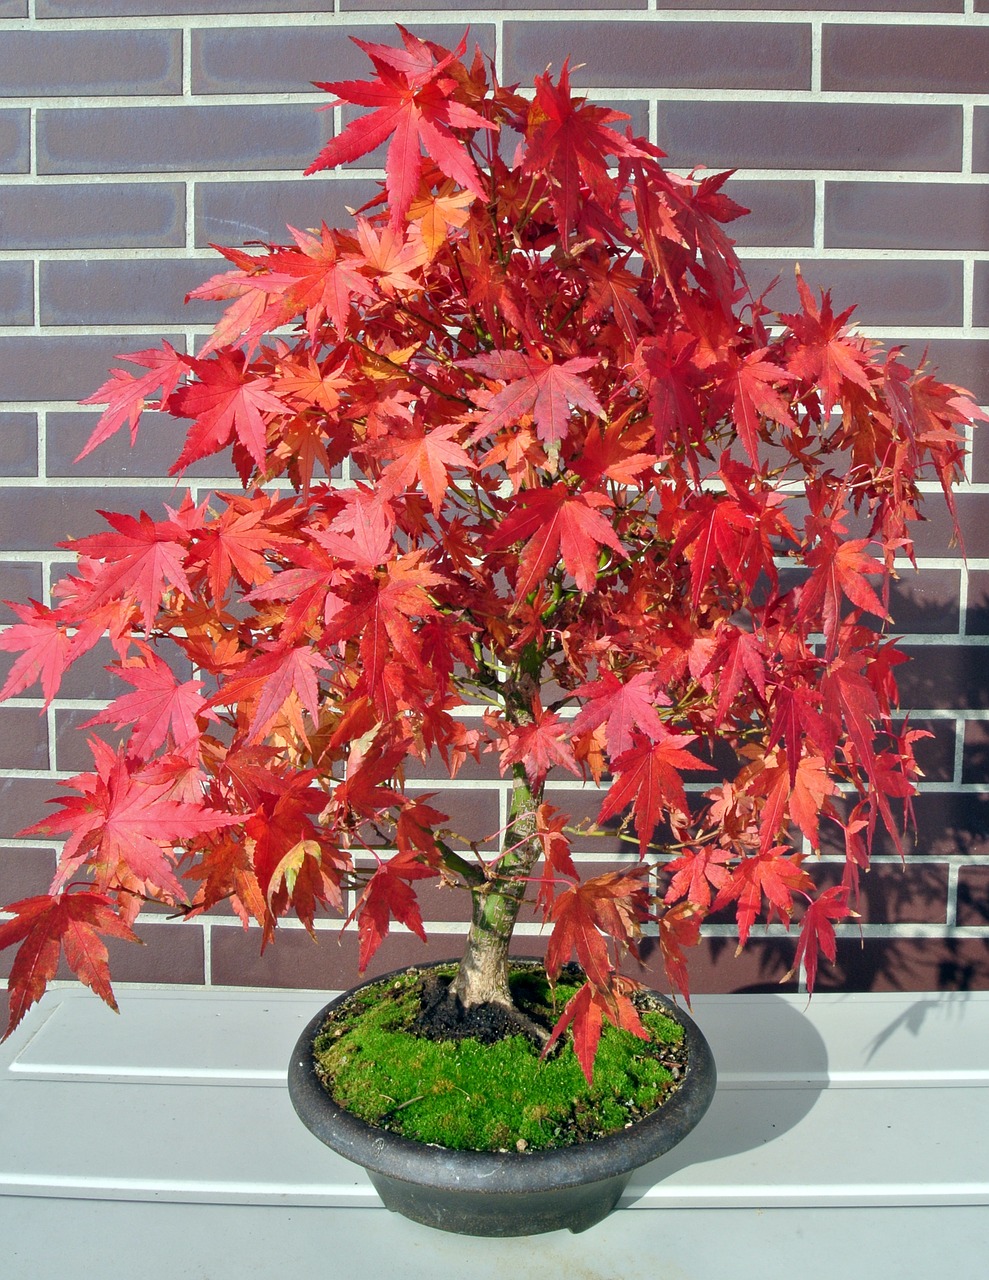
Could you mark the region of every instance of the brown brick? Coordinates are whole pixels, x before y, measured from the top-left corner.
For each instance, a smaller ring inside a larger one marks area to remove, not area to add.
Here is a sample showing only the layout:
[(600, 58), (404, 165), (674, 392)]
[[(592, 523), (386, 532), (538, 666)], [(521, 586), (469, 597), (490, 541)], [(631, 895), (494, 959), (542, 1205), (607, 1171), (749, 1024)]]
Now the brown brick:
[(839, 25), (826, 23), (823, 28), (822, 69), (822, 89), (842, 91), (925, 93), (981, 93), (989, 86), (989, 30), (983, 28), (924, 25)]
[[(989, 783), (989, 723), (979, 720), (966, 720), (964, 728), (964, 739), (962, 773), (961, 782), (983, 786)], [(986, 656), (987, 665), (989, 665), (989, 655)]]
[[(736, 956), (737, 939), (733, 937), (702, 938), (700, 943), (686, 952), (691, 994), (718, 994), (727, 993), (792, 992), (796, 990), (796, 979), (783, 980), (793, 964), (795, 938), (778, 938), (764, 939), (753, 936), (740, 955)], [(643, 939), (640, 951), (643, 962), (641, 967), (630, 959), (622, 965), (623, 971), (659, 991), (668, 992), (670, 988), (665, 973), (660, 949), (655, 938)]]
[[(91, 738), (100, 739), (115, 750), (126, 740), (126, 727), (119, 730), (110, 725), (94, 726), (83, 730), (81, 726), (91, 719), (95, 712), (91, 710), (57, 710), (53, 767), (59, 771), (74, 774), (92, 771), (94, 765), (92, 752), (88, 744)], [(131, 687), (116, 679), (113, 683), (113, 693), (120, 694), (131, 692)]]
[(23, 829), (44, 817), (51, 810), (47, 803), (57, 789), (57, 783), (43, 779), (0, 777), (0, 838), (13, 838), (18, 836)]
[[(902, 924), (919, 923), (942, 924), (946, 922), (948, 893), (948, 867), (942, 864), (908, 860), (906, 864), (874, 863), (869, 871), (860, 875), (860, 897), (849, 904), (859, 913), (861, 924)], [(812, 865), (809, 870), (821, 890), (841, 883), (843, 868), (835, 863), (817, 867)]]
[[(180, 452), (185, 440), (188, 422), (163, 413), (148, 411), (140, 419), (136, 444), (131, 448), (129, 430), (127, 426), (77, 463), (76, 458), (87, 442), (98, 419), (97, 413), (49, 413), (47, 437), (47, 474), (52, 477), (128, 477), (164, 480)], [(216, 478), (240, 485), (227, 450), (192, 464), (175, 483), (169, 502), (174, 506), (180, 499), (190, 481), (203, 477)]]
[(32, 264), (28, 262), (0, 263), (0, 316), (5, 325), (31, 325), (34, 319), (33, 282), (33, 273)]
[(825, 243), (828, 247), (847, 248), (962, 250), (989, 248), (989, 185), (895, 182), (827, 182), (825, 194)]
[(18, 488), (0, 489), (0, 547), (6, 550), (47, 550), (70, 537), (82, 537), (109, 528), (96, 513), (99, 508), (136, 515), (144, 509), (156, 519), (164, 518), (163, 502), (176, 502), (176, 494), (168, 489), (140, 489), (88, 486), (45, 490)]
[[(348, 26), (328, 28), (258, 26), (241, 29), (222, 28), (193, 31), (191, 67), (193, 93), (298, 92), (310, 89), (313, 83), (369, 77), (374, 72), (367, 56), (347, 37), (354, 36), (389, 45), (400, 42), (395, 28), (385, 28), (380, 32), (369, 32), (367, 26)], [(465, 31), (463, 24), (417, 23), (414, 34), (453, 49)], [(494, 53), (494, 28), (480, 23), (470, 27), (469, 50), (476, 42), (488, 56)]]
[(49, 849), (22, 847), (0, 848), (0, 904), (6, 904), (28, 897), (46, 893), (54, 875), (57, 856)]
[(0, 475), (7, 477), (37, 476), (37, 423), (34, 415), (29, 413), (0, 412)]
[(860, 940), (848, 936), (839, 940), (836, 966), (826, 966), (819, 970), (817, 989), (823, 991), (959, 991), (989, 989), (989, 945), (982, 939), (892, 938)]
[(47, 769), (49, 765), (46, 717), (33, 708), (0, 707), (0, 769)]
[(0, 624), (14, 623), (20, 620), (4, 602), (10, 601), (22, 604), (32, 600), (41, 600), (43, 588), (43, 578), (40, 564), (20, 560), (4, 562), (0, 561)]
[[(36, 95), (47, 97), (106, 94), (126, 95), (149, 94), (177, 94), (182, 92), (182, 52), (180, 31), (126, 30), (84, 31), (12, 31), (5, 34), (0, 50), (0, 84), (8, 97)], [(52, 68), (58, 68), (57, 76), (52, 75)]]
[(223, 304), (196, 300), (184, 305), (185, 295), (229, 265), (218, 258), (199, 260), (151, 258), (144, 260), (63, 260), (44, 262), (40, 264), (40, 323), (44, 325), (163, 323), (167, 324), (212, 323), (223, 310)]
[(973, 322), (976, 326), (985, 327), (989, 326), (989, 262), (976, 262), (974, 273), (973, 308)]
[[(0, 337), (0, 400), (12, 401), (59, 400), (77, 401), (90, 394), (104, 382), (117, 352), (123, 349), (138, 350), (160, 343), (158, 334), (146, 336), (129, 334), (124, 340), (117, 336), (28, 336)], [(161, 335), (181, 350), (185, 338), (176, 334)]]
[(790, 246), (811, 246), (814, 242), (815, 198), (814, 184), (806, 181), (785, 181), (733, 180), (725, 186), (725, 193), (751, 212), (747, 215), (725, 225), (725, 232), (741, 246), (751, 247)]
[(202, 15), (240, 13), (311, 13), (324, 14), (328, 8), (326, 0), (280, 0), (276, 7), (271, 0), (36, 0), (36, 13), (39, 18), (109, 17)]
[(920, 709), (989, 707), (989, 662), (984, 648), (974, 645), (941, 644), (922, 646), (903, 644), (902, 649), (913, 661), (898, 668), (897, 674), (903, 708)]
[(985, 865), (961, 866), (959, 873), (957, 895), (957, 922), (959, 926), (978, 927), (989, 926), (989, 866)]
[(962, 114), (961, 107), (913, 104), (766, 102), (688, 102), (659, 103), (658, 141), (673, 165), (704, 164), (715, 167), (818, 168), (912, 170), (960, 170), (962, 159)]
[[(960, 569), (937, 569), (924, 567), (917, 571), (905, 571), (897, 581), (891, 583), (890, 610), (893, 618), (892, 629), (897, 635), (909, 632), (937, 634), (958, 632), (959, 624)], [(938, 502), (938, 498), (932, 495), (932, 506)]]
[(968, 579), (968, 595), (965, 624), (966, 635), (989, 635), (989, 570), (969, 570)]
[(0, 109), (0, 172), (11, 173), (25, 173), (29, 171), (30, 131), (30, 116), (28, 111), (20, 109)]
[(209, 173), (218, 170), (297, 170), (304, 169), (327, 141), (331, 119), (307, 105), (268, 105), (260, 106), (177, 106), (118, 108), (78, 108), (71, 110), (38, 110), (38, 171), (47, 174), (126, 173), (160, 173), (186, 170)]
[(989, 108), (976, 106), (974, 111), (973, 144), (973, 169), (977, 172), (989, 172)]
[[(185, 189), (177, 183), (113, 183), (92, 185), (48, 183), (34, 186), (8, 186), (3, 193), (3, 217), (0, 221), (0, 249), (132, 248), (182, 246), (185, 240)], [(39, 217), (39, 207), (43, 205), (44, 217)]]
[(302, 229), (319, 227), (323, 220), (331, 227), (351, 222), (347, 208), (358, 208), (377, 194), (378, 186), (372, 179), (314, 178), (279, 182), (201, 182), (196, 184), (196, 244), (202, 246), (207, 244), (238, 245), (253, 241), (280, 243), (292, 242), (286, 224)]
[(810, 24), (755, 24), (736, 22), (667, 23), (663, 22), (614, 22), (574, 23), (561, 30), (558, 24), (508, 21), (504, 25), (503, 50), (505, 80), (529, 83), (551, 63), (557, 72), (567, 55), (573, 64), (584, 64), (576, 83), (607, 87), (804, 89), (810, 88)]
[[(961, 325), (963, 321), (964, 286), (963, 266), (960, 262), (896, 260), (889, 261), (821, 260), (800, 256), (799, 263), (803, 277), (817, 295), (821, 288), (831, 288), (835, 311), (855, 305), (854, 321), (866, 325)], [(799, 306), (793, 260), (783, 259), (753, 259), (744, 262), (746, 275), (755, 293), (760, 293), (778, 275), (780, 280), (768, 299), (774, 309), (786, 312)]]

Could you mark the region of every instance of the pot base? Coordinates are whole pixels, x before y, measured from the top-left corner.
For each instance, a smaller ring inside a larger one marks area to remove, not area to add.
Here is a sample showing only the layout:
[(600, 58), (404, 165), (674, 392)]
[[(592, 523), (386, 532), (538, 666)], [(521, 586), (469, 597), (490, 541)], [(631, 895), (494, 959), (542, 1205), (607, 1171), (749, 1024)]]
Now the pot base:
[(488, 1237), (507, 1237), (537, 1234), (566, 1229), (578, 1234), (601, 1221), (615, 1208), (630, 1177), (630, 1173), (586, 1184), (551, 1190), (521, 1192), (448, 1190), (416, 1184), (368, 1170), (368, 1175), (385, 1207), (415, 1221), (447, 1232)]

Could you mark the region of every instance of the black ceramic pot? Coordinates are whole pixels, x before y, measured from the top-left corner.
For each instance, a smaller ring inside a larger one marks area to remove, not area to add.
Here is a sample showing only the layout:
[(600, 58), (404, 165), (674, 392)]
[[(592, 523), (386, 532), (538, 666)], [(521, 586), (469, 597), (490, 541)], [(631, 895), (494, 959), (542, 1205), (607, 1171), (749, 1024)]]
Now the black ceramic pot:
[(602, 1219), (615, 1207), (633, 1172), (673, 1148), (698, 1124), (711, 1102), (716, 1086), (716, 1069), (709, 1046), (694, 1022), (677, 1006), (654, 992), (669, 1014), (684, 1026), (688, 1058), (687, 1072), (677, 1092), (661, 1108), (618, 1133), (569, 1147), (521, 1154), (449, 1150), (416, 1142), (370, 1125), (338, 1106), (323, 1089), (313, 1065), (312, 1044), (328, 1013), (349, 996), (348, 992), (334, 1000), (312, 1019), (298, 1040), (288, 1073), (289, 1092), (296, 1111), (309, 1130), (333, 1150), (365, 1168), (385, 1206), (412, 1219), (443, 1230), (478, 1236), (520, 1236), (566, 1228), (579, 1233)]

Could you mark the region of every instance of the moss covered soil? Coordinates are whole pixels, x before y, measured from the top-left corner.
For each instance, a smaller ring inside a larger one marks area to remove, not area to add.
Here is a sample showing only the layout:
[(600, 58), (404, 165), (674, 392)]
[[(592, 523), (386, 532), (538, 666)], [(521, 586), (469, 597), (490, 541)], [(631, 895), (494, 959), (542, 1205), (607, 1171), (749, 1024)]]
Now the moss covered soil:
[[(325, 1088), (337, 1103), (371, 1124), (415, 1140), (457, 1150), (514, 1151), (526, 1152), (570, 1145), (620, 1130), (657, 1108), (676, 1087), (686, 1068), (682, 1026), (652, 1007), (647, 993), (639, 1000), (639, 1013), (651, 1036), (648, 1042), (606, 1024), (589, 1087), (569, 1041), (542, 1061), (539, 1050), (524, 1036), (512, 1035), (487, 1045), (471, 1037), (455, 1041), (426, 1039), (410, 1032), (421, 1006), (421, 975), (414, 971), (361, 989), (332, 1013), (314, 1041), (314, 1059)], [(517, 1005), (536, 1020), (551, 1027), (580, 980), (558, 982), (554, 998), (540, 966), (525, 966), (512, 975), (512, 993)]]

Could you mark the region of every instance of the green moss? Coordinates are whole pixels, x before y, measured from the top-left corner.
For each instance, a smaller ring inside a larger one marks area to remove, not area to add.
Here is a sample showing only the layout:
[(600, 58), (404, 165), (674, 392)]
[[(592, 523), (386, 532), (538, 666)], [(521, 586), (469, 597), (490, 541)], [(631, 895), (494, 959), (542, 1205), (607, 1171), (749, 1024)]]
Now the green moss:
[[(606, 1024), (595, 1064), (593, 1085), (589, 1088), (570, 1043), (543, 1062), (528, 1039), (514, 1035), (487, 1046), (476, 1040), (432, 1041), (411, 1035), (408, 1030), (420, 1007), (415, 976), (360, 991), (320, 1032), (313, 1047), (317, 1065), (328, 1091), (342, 1105), (366, 1121), (417, 1140), (459, 1150), (534, 1150), (567, 1145), (621, 1129), (659, 1105), (683, 1070), (682, 1027), (662, 1013), (645, 1010), (641, 1016), (652, 1037), (648, 1042)], [(554, 1021), (551, 993), (540, 970), (515, 975), (512, 996), (528, 1011)], [(560, 983), (557, 988), (558, 1009), (577, 988)]]

